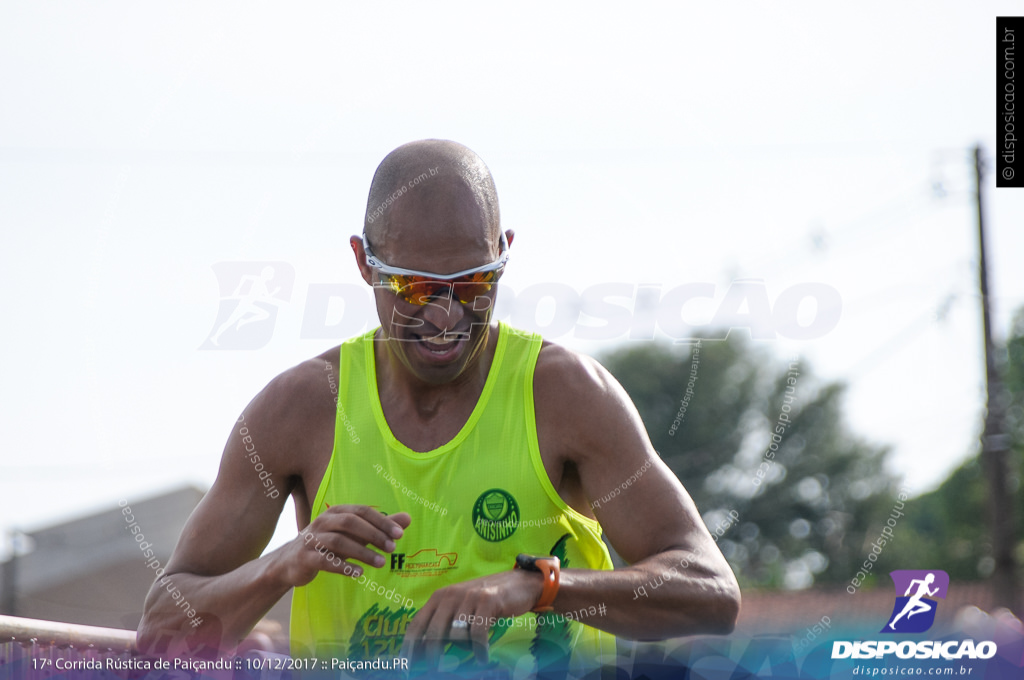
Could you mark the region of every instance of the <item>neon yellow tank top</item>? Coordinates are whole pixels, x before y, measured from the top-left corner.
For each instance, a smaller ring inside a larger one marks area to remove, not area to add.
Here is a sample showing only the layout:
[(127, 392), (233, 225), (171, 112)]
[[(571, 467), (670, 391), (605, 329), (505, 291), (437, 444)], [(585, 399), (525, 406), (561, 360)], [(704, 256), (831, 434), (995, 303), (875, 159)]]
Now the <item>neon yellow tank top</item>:
[[(517, 553), (556, 554), (565, 568), (612, 569), (599, 522), (582, 516), (564, 503), (549, 481), (539, 453), (534, 407), (533, 376), (542, 340), (539, 335), (521, 332), (500, 322), (495, 354), (482, 393), (466, 424), (449, 443), (428, 452), (415, 452), (397, 440), (386, 422), (378, 395), (372, 330), (341, 345), (334, 451), (312, 508), (313, 519), (335, 503), (372, 505), (385, 513), (409, 512), (413, 521), (382, 568), (367, 567), (359, 579), (321, 571), (308, 585), (294, 589), (291, 611), (292, 655), (370, 660), (397, 657), (408, 622), (437, 588), (511, 569)], [(490, 658), (517, 673), (533, 668), (580, 670), (615, 656), (614, 637), (578, 621), (598, 613), (591, 608), (571, 616), (530, 614), (498, 621), (491, 629)], [(449, 645), (445, 660), (467, 669), (473, 655), (470, 649)]]

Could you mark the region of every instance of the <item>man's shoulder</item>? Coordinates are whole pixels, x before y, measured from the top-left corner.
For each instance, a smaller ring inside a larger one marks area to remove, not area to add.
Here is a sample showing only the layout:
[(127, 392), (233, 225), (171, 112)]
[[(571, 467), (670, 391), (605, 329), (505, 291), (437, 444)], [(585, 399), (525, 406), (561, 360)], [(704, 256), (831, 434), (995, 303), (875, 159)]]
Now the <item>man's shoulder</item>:
[(590, 356), (578, 352), (544, 338), (537, 361), (537, 375), (541, 376), (561, 379), (584, 380), (595, 375), (595, 371), (601, 368), (599, 362)]
[(578, 465), (586, 458), (594, 459), (609, 454), (609, 442), (614, 442), (633, 429), (635, 409), (629, 396), (613, 376), (596, 359), (554, 343), (544, 341), (540, 352), (534, 376), (534, 397), (538, 429), (546, 432), (546, 442)]
[(338, 391), (337, 383), (342, 351), (351, 352), (361, 352), (366, 342), (371, 341), (377, 329), (346, 339), (342, 344), (332, 347), (283, 371), (270, 381), (261, 393), (260, 397), (268, 398), (291, 410), (311, 408), (316, 412), (325, 408), (333, 412), (335, 407), (334, 400)]
[(277, 384), (278, 389), (289, 391), (308, 389), (312, 383), (327, 381), (323, 374), (337, 368), (340, 346), (336, 346), (315, 356), (309, 358), (287, 369), (274, 378), (271, 384)]
[(596, 401), (601, 401), (610, 396), (609, 392), (618, 384), (608, 371), (594, 358), (550, 341), (544, 339), (538, 357), (534, 377), (534, 385), (535, 397), (539, 400), (561, 404), (560, 408), (570, 410), (589, 407)]
[(316, 417), (324, 412), (333, 412), (334, 405), (331, 396), (331, 387), (336, 385), (338, 365), (339, 345), (303, 361), (283, 371), (271, 380), (254, 401), (254, 405), (266, 416), (279, 421), (302, 421), (309, 417)]

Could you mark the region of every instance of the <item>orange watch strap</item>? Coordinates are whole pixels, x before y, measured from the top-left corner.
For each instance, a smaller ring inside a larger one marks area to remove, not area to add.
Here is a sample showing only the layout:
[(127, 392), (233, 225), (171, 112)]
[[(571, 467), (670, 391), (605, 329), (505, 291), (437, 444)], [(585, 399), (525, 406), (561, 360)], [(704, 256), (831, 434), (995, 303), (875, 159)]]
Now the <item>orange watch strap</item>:
[(556, 557), (536, 559), (535, 564), (541, 573), (543, 578), (543, 587), (541, 595), (532, 611), (538, 613), (548, 612), (553, 610), (553, 604), (558, 592), (560, 581), (560, 560)]

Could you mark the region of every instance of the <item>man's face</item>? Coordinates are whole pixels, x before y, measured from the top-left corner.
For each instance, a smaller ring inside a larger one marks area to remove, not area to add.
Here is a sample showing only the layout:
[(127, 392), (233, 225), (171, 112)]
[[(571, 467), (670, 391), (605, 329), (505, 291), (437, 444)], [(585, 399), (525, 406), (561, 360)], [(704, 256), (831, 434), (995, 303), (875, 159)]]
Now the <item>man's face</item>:
[[(484, 214), (467, 188), (443, 177), (429, 179), (436, 184), (400, 197), (390, 208), (385, 243), (371, 243), (375, 255), (391, 266), (439, 274), (448, 274), (492, 263), (499, 254), (498, 239), (489, 232)], [(376, 270), (363, 267), (364, 274), (374, 286), (376, 305), (389, 352), (415, 377), (428, 384), (444, 384), (457, 379), (474, 363), (487, 341), (488, 327), (497, 290), (496, 285), (484, 296), (460, 302), (458, 288), (452, 293), (450, 288), (424, 305), (407, 302), (383, 283)]]

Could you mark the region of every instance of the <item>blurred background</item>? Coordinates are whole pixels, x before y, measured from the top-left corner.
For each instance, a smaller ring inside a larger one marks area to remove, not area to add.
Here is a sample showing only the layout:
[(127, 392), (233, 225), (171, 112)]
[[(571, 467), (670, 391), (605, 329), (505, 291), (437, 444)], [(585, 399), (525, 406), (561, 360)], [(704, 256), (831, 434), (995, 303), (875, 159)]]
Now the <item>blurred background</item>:
[[(1007, 607), (1020, 552), (1019, 460), (1024, 451), (1024, 192), (994, 188), (996, 17), (1019, 11), (1019, 3), (863, 2), (855, 6), (750, 1), (706, 4), (419, 5), (310, 3), (288, 8), (225, 2), (176, 4), (7, 2), (0, 6), (0, 280), (5, 296), (0, 415), (0, 604), (4, 613), (133, 628), (152, 574), (125, 533), (118, 503), (131, 505), (164, 562), (188, 513), (215, 478), (222, 445), (243, 407), (275, 374), (377, 323), (346, 241), (361, 230), (371, 174), (384, 155), (403, 142), (429, 137), (455, 139), (480, 153), (495, 175), (505, 227), (517, 231), (497, 315), (602, 360), (633, 395), (657, 449), (689, 489), (748, 593), (751, 630), (761, 603), (797, 602), (807, 618), (853, 606), (881, 618), (892, 604), (890, 569), (946, 569), (968, 605)], [(985, 438), (1001, 462), (987, 478), (981, 460), (988, 383), (979, 284), (977, 167), (986, 226), (992, 359), (1000, 416)], [(854, 598), (845, 591), (898, 503), (904, 506), (893, 536)], [(756, 477), (784, 404), (791, 418), (765, 477)], [(283, 515), (270, 549), (297, 534), (290, 508)], [(1002, 481), (1000, 524), (986, 506), (993, 478)]]

